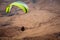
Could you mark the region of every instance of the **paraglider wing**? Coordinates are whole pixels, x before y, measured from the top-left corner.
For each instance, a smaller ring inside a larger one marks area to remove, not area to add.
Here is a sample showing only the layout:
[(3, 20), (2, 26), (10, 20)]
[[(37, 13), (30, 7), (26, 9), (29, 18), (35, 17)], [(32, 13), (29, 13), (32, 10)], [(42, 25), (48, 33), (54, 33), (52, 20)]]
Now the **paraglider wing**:
[(9, 13), (12, 7), (12, 6), (16, 6), (21, 9), (26, 13), (28, 12), (28, 7), (25, 3), (18, 1), (16, 2), (14, 2), (10, 4), (10, 5), (6, 7), (6, 13)]
[(6, 8), (6, 13), (9, 13), (11, 9), (10, 5), (9, 7), (8, 5)]

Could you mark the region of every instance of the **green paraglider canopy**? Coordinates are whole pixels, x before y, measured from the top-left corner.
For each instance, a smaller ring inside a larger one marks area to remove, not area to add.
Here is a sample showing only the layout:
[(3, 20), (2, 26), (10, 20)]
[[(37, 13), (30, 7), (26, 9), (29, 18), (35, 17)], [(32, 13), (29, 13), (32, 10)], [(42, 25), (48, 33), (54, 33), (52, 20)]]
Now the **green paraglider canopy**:
[(11, 10), (12, 6), (16, 6), (21, 9), (23, 10), (23, 12), (27, 13), (28, 11), (28, 7), (24, 2), (18, 1), (16, 2), (14, 2), (7, 6), (6, 9), (6, 13), (9, 13)]

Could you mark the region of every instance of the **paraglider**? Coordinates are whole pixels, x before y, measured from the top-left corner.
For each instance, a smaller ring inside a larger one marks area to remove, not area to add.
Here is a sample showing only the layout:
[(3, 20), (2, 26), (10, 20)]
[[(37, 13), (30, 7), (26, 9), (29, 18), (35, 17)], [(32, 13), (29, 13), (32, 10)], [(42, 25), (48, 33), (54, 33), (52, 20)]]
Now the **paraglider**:
[(16, 2), (14, 2), (7, 6), (6, 9), (6, 13), (9, 13), (11, 10), (12, 6), (16, 6), (21, 9), (22, 9), (24, 13), (27, 13), (28, 11), (28, 7), (24, 2), (18, 1)]

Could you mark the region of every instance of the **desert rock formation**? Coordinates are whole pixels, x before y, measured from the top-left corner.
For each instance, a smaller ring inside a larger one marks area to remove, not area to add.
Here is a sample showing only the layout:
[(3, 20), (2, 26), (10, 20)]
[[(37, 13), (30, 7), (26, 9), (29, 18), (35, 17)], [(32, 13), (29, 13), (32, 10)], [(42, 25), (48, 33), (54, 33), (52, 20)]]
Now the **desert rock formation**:
[[(18, 9), (15, 7), (13, 8), (11, 14), (7, 15), (8, 14), (4, 14), (5, 9), (6, 8), (2, 9), (2, 4), (7, 1), (2, 1), (2, 3), (0, 5), (1, 5), (1, 9), (0, 14), (1, 12), (0, 17), (0, 39), (3, 40), (60, 40), (60, 7), (59, 9), (60, 5), (60, 1), (58, 0), (34, 0), (36, 1), (30, 0), (24, 0), (26, 1), (22, 0), (25, 2), (26, 2), (29, 7), (29, 12), (26, 14), (25, 14), (21, 11), (20, 10), (16, 12), (16, 14), (14, 15), (12, 14), (14, 10), (15, 12), (15, 9)], [(7, 2), (10, 3), (11, 3), (11, 1)], [(7, 3), (6, 5), (3, 6), (6, 7)], [(21, 14), (22, 13), (24, 14)]]

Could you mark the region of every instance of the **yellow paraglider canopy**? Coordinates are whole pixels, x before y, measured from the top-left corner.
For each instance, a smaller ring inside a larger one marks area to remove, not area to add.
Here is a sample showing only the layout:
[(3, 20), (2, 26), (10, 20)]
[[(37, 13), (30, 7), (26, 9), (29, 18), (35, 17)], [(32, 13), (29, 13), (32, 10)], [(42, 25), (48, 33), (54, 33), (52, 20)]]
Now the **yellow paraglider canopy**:
[(6, 13), (9, 13), (11, 10), (12, 6), (16, 6), (21, 9), (26, 13), (28, 12), (28, 7), (24, 2), (18, 1), (16, 2), (14, 2), (7, 6), (6, 9)]

